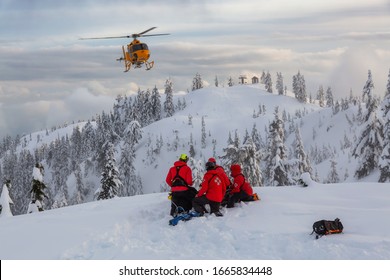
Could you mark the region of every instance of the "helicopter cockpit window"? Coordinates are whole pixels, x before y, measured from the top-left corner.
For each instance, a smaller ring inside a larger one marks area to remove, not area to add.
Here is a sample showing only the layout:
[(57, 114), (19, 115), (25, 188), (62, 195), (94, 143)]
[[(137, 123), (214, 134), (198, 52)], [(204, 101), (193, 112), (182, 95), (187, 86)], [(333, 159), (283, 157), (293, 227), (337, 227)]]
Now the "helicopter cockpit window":
[(148, 50), (148, 48), (146, 44), (142, 43), (141, 44), (137, 44), (132, 46), (132, 50), (131, 50), (132, 52), (142, 50)]

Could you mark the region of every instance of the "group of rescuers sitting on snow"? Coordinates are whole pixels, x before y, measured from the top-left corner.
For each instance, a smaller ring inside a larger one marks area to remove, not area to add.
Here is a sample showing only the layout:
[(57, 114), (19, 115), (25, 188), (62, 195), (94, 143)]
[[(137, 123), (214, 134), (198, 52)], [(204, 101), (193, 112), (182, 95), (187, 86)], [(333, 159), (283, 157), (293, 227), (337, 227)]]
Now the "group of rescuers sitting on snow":
[(258, 194), (254, 193), (250, 184), (242, 173), (240, 165), (236, 164), (231, 165), (230, 169), (233, 180), (232, 183), (222, 167), (216, 164), (215, 158), (209, 158), (206, 164), (206, 170), (199, 191), (192, 187), (193, 181), (191, 168), (187, 165), (188, 157), (186, 154), (181, 154), (180, 157), (169, 170), (166, 178), (166, 182), (171, 188), (170, 196), (171, 198), (171, 206), (170, 215), (174, 217), (181, 212), (187, 212), (193, 209), (201, 216), (208, 212), (205, 206), (209, 204), (210, 213), (219, 216), (224, 216), (220, 211), (220, 207), (225, 206), (228, 208), (234, 207), (234, 204), (243, 201), (252, 201), (259, 200)]

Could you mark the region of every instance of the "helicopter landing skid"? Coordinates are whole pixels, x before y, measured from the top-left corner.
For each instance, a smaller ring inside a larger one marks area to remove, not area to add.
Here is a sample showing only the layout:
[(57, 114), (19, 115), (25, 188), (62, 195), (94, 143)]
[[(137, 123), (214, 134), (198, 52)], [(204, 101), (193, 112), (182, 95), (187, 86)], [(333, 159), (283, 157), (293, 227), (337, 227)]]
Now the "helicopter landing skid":
[(154, 65), (154, 61), (148, 62), (146, 60), (145, 65), (146, 70), (148, 70), (152, 69)]

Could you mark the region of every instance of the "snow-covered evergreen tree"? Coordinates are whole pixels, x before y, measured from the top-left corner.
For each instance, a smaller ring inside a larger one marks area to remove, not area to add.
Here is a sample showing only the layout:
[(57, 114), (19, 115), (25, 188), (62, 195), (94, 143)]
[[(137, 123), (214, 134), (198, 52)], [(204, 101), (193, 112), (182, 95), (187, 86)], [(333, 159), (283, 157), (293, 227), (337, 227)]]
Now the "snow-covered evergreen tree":
[(70, 167), (69, 158), (70, 160), (70, 144), (68, 139), (64, 137), (55, 141), (56, 147), (54, 151), (52, 167), (52, 175), (55, 193), (54, 200), (52, 208), (58, 208), (66, 206), (69, 204), (69, 198), (68, 187), (66, 183), (67, 179), (71, 172)]
[(331, 87), (328, 87), (326, 93), (326, 107), (333, 107), (334, 105), (334, 100), (332, 91)]
[(279, 95), (284, 95), (284, 86), (283, 77), (281, 72), (277, 72), (277, 78), (276, 85), (276, 89)]
[(198, 72), (195, 77), (193, 79), (192, 87), (192, 91), (193, 91), (203, 88), (203, 82), (200, 74)]
[(322, 85), (321, 84), (317, 93), (317, 99), (319, 103), (320, 108), (321, 107), (325, 107), (325, 93)]
[(379, 182), (390, 182), (390, 70), (389, 73), (386, 93), (385, 97), (381, 105), (381, 109), (383, 112), (383, 132), (384, 136), (383, 145), (383, 149), (380, 157), (379, 162), (380, 175)]
[(373, 99), (373, 94), (374, 84), (372, 78), (371, 70), (368, 70), (368, 78), (363, 88), (363, 102), (366, 102), (366, 108), (370, 107)]
[(272, 78), (270, 73), (268, 71), (267, 74), (266, 74), (264, 82), (266, 91), (270, 93), (271, 93), (273, 92), (272, 85), (273, 87), (272, 82)]
[(75, 181), (75, 185), (76, 189), (74, 194), (72, 198), (71, 199), (71, 204), (79, 204), (85, 202), (86, 196), (88, 195), (89, 191), (87, 187), (85, 185), (83, 181), (82, 174), (81, 170), (80, 165), (77, 165), (75, 170), (74, 171)]
[(293, 76), (293, 91), (297, 100), (302, 103), (306, 103), (307, 102), (307, 98), (305, 80), (303, 74), (302, 76), (299, 70), (298, 73), (298, 74)]
[(377, 116), (377, 106), (378, 101), (376, 99), (372, 99), (370, 108), (368, 108), (363, 129), (361, 135), (356, 144), (352, 152), (352, 155), (359, 160), (358, 166), (355, 174), (358, 179), (365, 177), (371, 173), (374, 169), (378, 167), (379, 158), (382, 152), (383, 148), (383, 125), (381, 121)]
[(6, 180), (6, 182), (4, 183), (0, 197), (0, 218), (4, 217), (8, 217), (13, 216), (10, 206), (10, 204), (14, 204), (14, 203), (9, 194), (9, 189), (11, 188), (11, 184), (10, 180)]
[(266, 177), (265, 179), (268, 185), (275, 186), (281, 186), (288, 185), (293, 182), (290, 176), (290, 169), (289, 165), (287, 161), (287, 149), (284, 142), (284, 124), (282, 120), (279, 115), (279, 108), (275, 107), (274, 118), (269, 127), (269, 131), (267, 148), (265, 158), (265, 171)]
[(101, 178), (101, 185), (98, 191), (97, 200), (110, 199), (118, 196), (119, 191), (122, 186), (122, 183), (119, 178), (119, 173), (118, 169), (116, 165), (115, 155), (115, 150), (113, 144), (108, 142), (104, 145), (104, 149), (106, 152), (106, 163), (103, 170)]
[(203, 149), (206, 148), (206, 134), (205, 121), (204, 116), (202, 116), (201, 123), (201, 146)]
[(33, 169), (33, 174), (32, 187), (30, 191), (31, 195), (31, 201), (29, 205), (27, 213), (31, 213), (41, 211), (45, 210), (44, 209), (44, 205), (43, 200), (48, 197), (45, 193), (46, 186), (43, 181), (44, 171), (42, 164), (38, 163), (37, 163)]
[(263, 178), (260, 166), (261, 156), (260, 150), (257, 149), (253, 141), (251, 136), (247, 135), (249, 136), (239, 149), (238, 154), (239, 152), (239, 163), (241, 164), (243, 173), (246, 177), (249, 182), (254, 186), (263, 186)]
[(223, 149), (224, 155), (221, 156), (222, 166), (227, 170), (229, 170), (231, 165), (234, 164), (239, 164), (240, 159), (239, 154), (239, 145), (240, 145), (238, 137), (237, 131), (235, 131), (235, 140), (232, 139), (231, 134), (229, 131), (229, 136), (227, 142), (227, 147)]
[(295, 133), (295, 139), (293, 143), (293, 150), (294, 158), (297, 162), (296, 166), (297, 176), (298, 177), (302, 174), (307, 172), (311, 174), (312, 173), (312, 169), (311, 165), (310, 160), (305, 151), (300, 131), (299, 126), (296, 126)]
[(165, 85), (165, 89), (164, 93), (165, 95), (164, 108), (165, 116), (167, 117), (171, 117), (174, 113), (175, 111), (173, 99), (173, 84), (171, 80), (169, 79), (167, 79)]
[(191, 157), (190, 157), (188, 162), (188, 166), (190, 166), (192, 170), (193, 184), (192, 186), (199, 190), (200, 188), (200, 184), (202, 183), (204, 174), (205, 172), (205, 168), (204, 164), (202, 160), (196, 160), (195, 158)]
[(228, 82), (228, 86), (231, 87), (235, 84), (234, 83), (232, 77), (229, 77)]
[(261, 84), (265, 84), (266, 79), (266, 75), (265, 71), (262, 71), (262, 74), (260, 78), (260, 82)]
[(136, 121), (132, 121), (128, 126), (125, 131), (124, 146), (123, 144), (120, 163), (121, 175), (121, 180), (123, 184), (123, 188), (118, 191), (121, 196), (131, 196), (141, 194), (143, 193), (143, 188), (142, 183), (136, 173), (135, 164), (136, 155), (135, 154), (135, 145), (141, 140), (142, 136), (142, 132), (140, 124)]
[(337, 169), (337, 163), (334, 159), (330, 160), (331, 165), (330, 170), (330, 171), (327, 178), (326, 183), (336, 183), (340, 182), (339, 175)]
[(152, 91), (151, 95), (151, 99), (150, 103), (151, 107), (151, 122), (154, 122), (160, 120), (162, 116), (161, 115), (161, 101), (160, 94), (156, 86), (155, 86)]
[(264, 145), (261, 137), (258, 131), (255, 123), (254, 123), (252, 128), (251, 135), (253, 141), (255, 145), (257, 150), (261, 150), (262, 149)]

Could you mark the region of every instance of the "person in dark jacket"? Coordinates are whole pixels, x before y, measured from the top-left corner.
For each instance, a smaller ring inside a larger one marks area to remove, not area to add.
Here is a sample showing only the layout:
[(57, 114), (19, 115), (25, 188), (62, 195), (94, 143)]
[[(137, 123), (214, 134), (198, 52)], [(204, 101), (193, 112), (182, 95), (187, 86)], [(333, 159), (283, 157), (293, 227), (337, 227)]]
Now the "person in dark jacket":
[(188, 157), (186, 154), (181, 154), (180, 158), (174, 164), (169, 170), (166, 178), (166, 182), (171, 188), (171, 206), (170, 215), (175, 216), (180, 212), (192, 210), (192, 202), (197, 192), (195, 188), (191, 187), (193, 183), (192, 174), (191, 168), (187, 165)]
[(224, 195), (223, 190), (224, 183), (221, 178), (219, 171), (215, 169), (216, 165), (215, 162), (208, 161), (206, 164), (206, 169), (207, 171), (204, 176), (201, 185), (201, 187), (193, 201), (193, 206), (194, 210), (200, 214), (201, 217), (207, 211), (204, 205), (210, 205), (210, 212), (215, 214), (217, 216), (223, 216), (223, 214), (219, 211), (220, 205)]
[(250, 184), (246, 179), (241, 170), (241, 166), (237, 164), (232, 164), (230, 170), (231, 168), (231, 175), (233, 178), (233, 183), (227, 203), (227, 208), (231, 208), (234, 207), (234, 204), (241, 201), (253, 201), (258, 200), (258, 198), (257, 194), (254, 194), (252, 188)]

